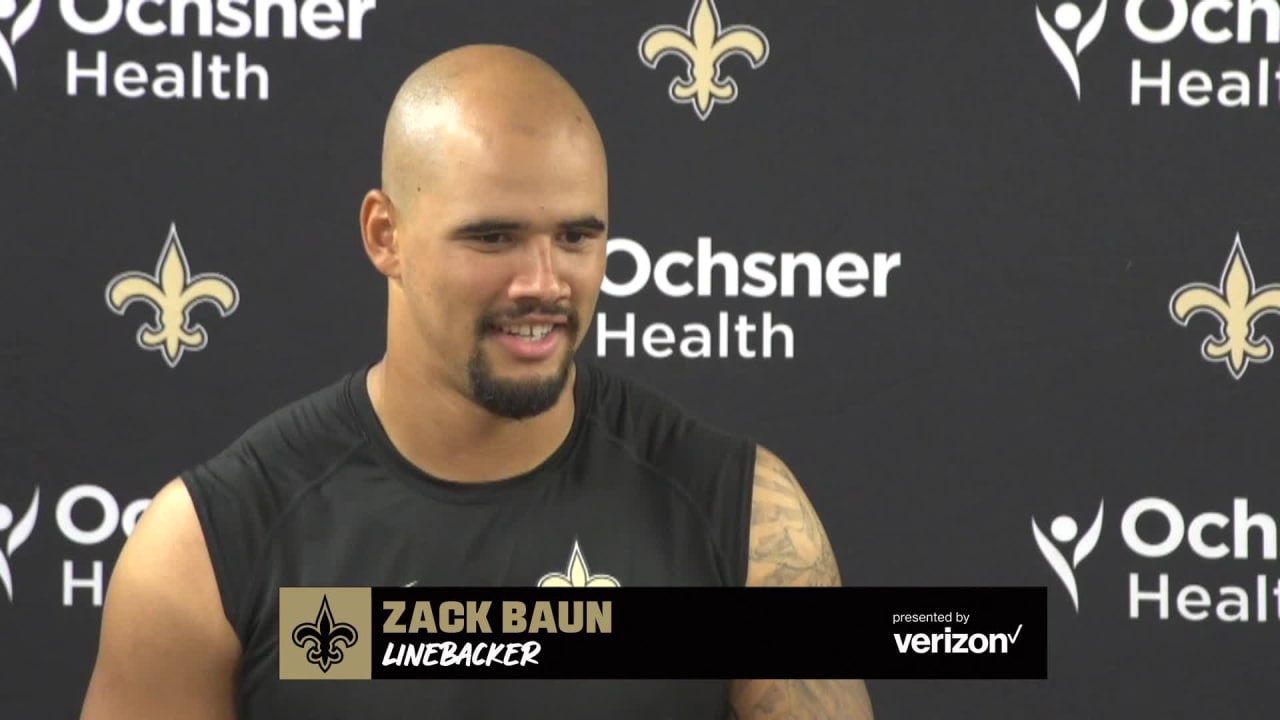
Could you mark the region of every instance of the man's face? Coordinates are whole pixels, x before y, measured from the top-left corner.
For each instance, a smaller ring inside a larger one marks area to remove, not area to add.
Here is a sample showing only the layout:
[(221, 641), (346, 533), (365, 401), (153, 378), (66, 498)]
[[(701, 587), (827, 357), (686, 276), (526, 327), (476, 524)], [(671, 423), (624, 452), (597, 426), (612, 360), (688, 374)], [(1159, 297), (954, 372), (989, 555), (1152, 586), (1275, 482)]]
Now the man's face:
[(440, 155), (440, 167), (418, 196), (401, 245), (405, 299), (425, 351), (424, 363), (491, 412), (511, 419), (541, 414), (555, 404), (566, 384), (574, 356), (590, 324), (606, 267), (607, 180), (603, 155), (589, 133), (583, 131), (534, 136), (514, 131), (500, 135), (479, 133), (450, 138)]

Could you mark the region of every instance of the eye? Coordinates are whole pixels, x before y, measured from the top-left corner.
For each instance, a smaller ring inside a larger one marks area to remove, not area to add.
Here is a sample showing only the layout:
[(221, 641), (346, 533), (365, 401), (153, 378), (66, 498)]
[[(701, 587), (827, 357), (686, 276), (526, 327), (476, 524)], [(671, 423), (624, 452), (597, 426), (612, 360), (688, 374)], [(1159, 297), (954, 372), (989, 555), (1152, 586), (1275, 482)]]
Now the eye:
[(572, 245), (580, 245), (588, 241), (593, 237), (593, 233), (581, 231), (575, 231), (571, 230), (565, 232), (563, 236), (565, 243)]
[(506, 233), (490, 233), (488, 234), (476, 236), (476, 240), (485, 245), (495, 245), (510, 241), (510, 235)]

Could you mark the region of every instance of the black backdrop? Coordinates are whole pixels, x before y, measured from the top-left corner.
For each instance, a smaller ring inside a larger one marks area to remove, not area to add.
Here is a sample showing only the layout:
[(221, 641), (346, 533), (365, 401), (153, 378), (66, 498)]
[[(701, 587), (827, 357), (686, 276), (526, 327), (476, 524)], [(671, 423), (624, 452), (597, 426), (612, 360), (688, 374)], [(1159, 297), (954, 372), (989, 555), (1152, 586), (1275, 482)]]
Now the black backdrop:
[[(282, 31), (278, 6), (268, 32), (234, 37), (249, 16), (212, 14), (203, 37), (195, 2), (180, 34), (169, 21), (170, 3), (142, 5), (138, 33), (122, 0), (0, 1), (0, 132), (4, 386), (0, 414), (0, 715), (17, 718), (75, 717), (93, 659), (100, 612), (95, 600), (138, 508), (177, 470), (219, 449), (256, 418), (379, 353), (384, 289), (360, 250), (356, 216), (361, 193), (376, 182), (383, 115), (401, 78), (430, 55), (467, 42), (507, 42), (532, 50), (559, 67), (592, 106), (611, 153), (613, 237), (637, 242), (653, 264), (669, 252), (697, 253), (700, 237), (741, 263), (753, 253), (807, 253), (845, 274), (897, 253), (882, 295), (837, 296), (826, 283), (815, 298), (801, 269), (794, 296), (729, 294), (720, 268), (708, 293), (668, 298), (654, 281), (626, 297), (605, 297), (583, 353), (668, 391), (711, 420), (759, 436), (792, 465), (825, 518), (849, 585), (1048, 585), (1050, 592), (1050, 680), (1033, 682), (870, 682), (879, 717), (1121, 718), (1273, 716), (1276, 594), (1275, 362), (1232, 365), (1202, 355), (1202, 341), (1227, 329), (1229, 346), (1268, 348), (1280, 325), (1263, 286), (1280, 280), (1275, 154), (1280, 95), (1280, 10), (1275, 3), (1118, 2), (1067, 7), (1024, 0), (955, 3), (718, 0), (721, 25), (747, 25), (767, 41), (767, 59), (723, 58), (738, 94), (705, 113), (670, 98), (668, 84), (689, 67), (675, 54), (648, 68), (638, 45), (655, 25), (688, 26), (695, 0), (456, 2), (450, 0), (274, 3), (341, 37)], [(123, 272), (154, 273), (172, 232), (192, 274), (219, 274), (230, 315), (207, 303), (190, 307), (208, 342), (175, 358), (138, 342), (137, 330), (159, 316), (142, 301), (113, 313), (107, 286)], [(731, 336), (726, 357), (657, 357), (640, 341), (647, 327), (665, 323), (680, 338), (697, 322), (717, 334), (720, 312), (756, 324), (786, 325), (794, 342), (789, 357), (778, 334), (769, 357), (746, 357)], [(160, 99), (146, 81), (194, 63), (224, 58), (232, 97), (217, 99), (207, 75), (199, 97)], [(1219, 311), (1177, 322), (1170, 301), (1185, 284), (1221, 285), (1238, 236), (1241, 250)], [(1133, 101), (1134, 73), (1155, 78), (1169, 61), (1170, 101), (1148, 88)], [(610, 283), (626, 284), (637, 268), (625, 252), (611, 256)], [(235, 97), (237, 53), (255, 67), (244, 98)], [(622, 327), (633, 316), (637, 350), (597, 333)], [(1168, 617), (1138, 593), (1155, 590), (1168, 579)], [(1247, 107), (1215, 90), (1248, 81)], [(1097, 520), (1095, 542), (1073, 567), (1073, 550)], [(350, 5), (366, 8), (358, 33), (349, 32)], [(1238, 4), (1248, 9), (1249, 42), (1240, 42)], [(1063, 555), (1055, 570), (1033, 529)], [(1159, 558), (1138, 551), (1175, 533)], [(696, 270), (676, 267), (672, 280), (695, 280)], [(90, 77), (102, 58), (105, 94)], [(1173, 21), (1176, 38), (1150, 42)], [(1223, 620), (1243, 604), (1249, 621)]]

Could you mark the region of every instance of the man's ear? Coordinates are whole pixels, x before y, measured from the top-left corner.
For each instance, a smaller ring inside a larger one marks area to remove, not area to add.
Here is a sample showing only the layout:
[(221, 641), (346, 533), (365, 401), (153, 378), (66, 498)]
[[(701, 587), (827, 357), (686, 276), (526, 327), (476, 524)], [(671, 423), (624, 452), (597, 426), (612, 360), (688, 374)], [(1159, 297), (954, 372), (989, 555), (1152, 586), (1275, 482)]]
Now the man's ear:
[(361, 206), (360, 221), (364, 249), (374, 267), (383, 275), (392, 279), (398, 279), (401, 271), (400, 247), (397, 240), (396, 209), (391, 199), (385, 192), (375, 189), (366, 193)]

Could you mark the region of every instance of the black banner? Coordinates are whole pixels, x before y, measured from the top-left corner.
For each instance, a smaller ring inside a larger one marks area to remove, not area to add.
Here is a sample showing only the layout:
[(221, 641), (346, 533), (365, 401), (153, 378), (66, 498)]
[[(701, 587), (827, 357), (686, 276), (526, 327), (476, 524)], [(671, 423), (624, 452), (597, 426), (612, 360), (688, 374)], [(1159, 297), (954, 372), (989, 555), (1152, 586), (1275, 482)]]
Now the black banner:
[[(371, 589), (369, 631), (341, 638), (347, 645), (368, 638), (371, 678), (579, 678), (584, 679), (825, 678), (1042, 679), (1047, 677), (1047, 597), (1045, 588), (750, 588), (728, 589), (655, 588), (569, 589), (396, 587)], [(316, 619), (316, 641), (354, 618)]]

